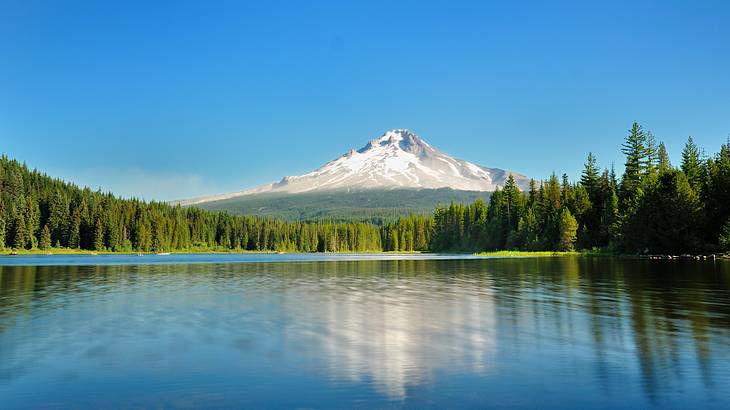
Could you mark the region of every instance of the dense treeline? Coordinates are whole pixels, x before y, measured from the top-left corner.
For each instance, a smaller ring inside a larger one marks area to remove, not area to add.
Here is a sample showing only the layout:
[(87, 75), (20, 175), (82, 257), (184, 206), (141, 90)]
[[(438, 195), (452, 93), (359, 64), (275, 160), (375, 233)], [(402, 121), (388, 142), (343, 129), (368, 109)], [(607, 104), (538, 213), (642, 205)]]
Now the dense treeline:
[(663, 252), (668, 253), (726, 250), (730, 249), (730, 141), (722, 145), (718, 154), (710, 157), (704, 156), (690, 136), (682, 153), (682, 162), (679, 168), (672, 167), (664, 143), (658, 144), (651, 132), (645, 132), (638, 123), (634, 123), (622, 146), (622, 152), (626, 157), (624, 173), (619, 182), (613, 170), (605, 169), (601, 172), (593, 155), (589, 154), (579, 182), (572, 184), (564, 174), (561, 181), (554, 173), (547, 181), (532, 182), (528, 192), (521, 193), (511, 176), (503, 188), (492, 195), (488, 203), (477, 201), (469, 205), (455, 204), (437, 209), (434, 216), (434, 227), (431, 249), (471, 251), (509, 249), (536, 250), (606, 249), (629, 253)]
[(4, 156), (0, 160), (0, 248), (26, 249), (59, 247), (77, 249), (120, 251), (219, 250), (286, 251), (318, 252), (329, 251), (381, 251), (381, 231), (378, 227), (365, 223), (334, 224), (325, 222), (309, 223), (284, 222), (268, 218), (236, 216), (218, 212), (210, 212), (195, 208), (184, 208), (156, 202), (149, 203), (134, 199), (120, 199), (112, 195), (79, 188), (75, 185), (51, 178)]
[(387, 224), (381, 228), (381, 241), (384, 251), (428, 251), (430, 247), (432, 228), (432, 218), (420, 215), (413, 215), (406, 217), (401, 217), (394, 223)]

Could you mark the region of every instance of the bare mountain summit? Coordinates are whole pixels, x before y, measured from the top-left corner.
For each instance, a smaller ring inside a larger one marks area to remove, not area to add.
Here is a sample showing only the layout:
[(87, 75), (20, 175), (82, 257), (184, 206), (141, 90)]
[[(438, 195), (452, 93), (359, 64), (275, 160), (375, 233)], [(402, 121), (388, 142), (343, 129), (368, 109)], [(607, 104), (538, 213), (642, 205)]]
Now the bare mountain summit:
[(359, 150), (353, 150), (309, 173), (298, 176), (288, 176), (277, 182), (238, 192), (180, 201), (182, 205), (191, 205), (214, 201), (219, 201), (246, 195), (265, 193), (303, 193), (340, 190), (392, 189), (428, 189), (449, 188), (462, 191), (493, 191), (498, 187), (502, 188), (511, 172), (521, 190), (528, 189), (529, 179), (523, 175), (500, 169), (483, 167), (470, 162), (454, 158), (434, 148), (410, 131), (405, 129), (396, 129), (387, 132), (380, 137), (372, 140)]

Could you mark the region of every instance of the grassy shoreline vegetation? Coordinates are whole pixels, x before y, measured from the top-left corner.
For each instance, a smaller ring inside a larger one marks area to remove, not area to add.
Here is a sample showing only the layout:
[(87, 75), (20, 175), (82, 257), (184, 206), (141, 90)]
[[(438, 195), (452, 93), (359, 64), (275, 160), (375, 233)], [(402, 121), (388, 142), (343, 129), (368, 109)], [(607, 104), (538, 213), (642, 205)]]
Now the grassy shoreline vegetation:
[(501, 250), (499, 251), (494, 251), (478, 252), (474, 254), (477, 256), (500, 257), (550, 257), (573, 256), (585, 256), (587, 253), (576, 251), (529, 251), (507, 250)]
[[(273, 254), (306, 253), (355, 254), (384, 254), (407, 255), (411, 254), (415, 255), (426, 254), (430, 252), (416, 251), (384, 251), (380, 250), (360, 251), (308, 252), (294, 251), (254, 250), (232, 249), (218, 248), (216, 249), (181, 249), (164, 252), (164, 254)], [(44, 255), (155, 255), (163, 252), (122, 251), (104, 250), (98, 251), (94, 250), (82, 249), (54, 248), (44, 249), (33, 248), (35, 249), (7, 249), (0, 253), (0, 256)]]
[(634, 122), (621, 148), (626, 158), (624, 174), (619, 178), (613, 169), (600, 169), (594, 156), (589, 153), (579, 182), (570, 182), (565, 173), (560, 180), (554, 172), (546, 181), (531, 181), (529, 192), (521, 192), (511, 175), (503, 188), (491, 193), (488, 202), (478, 199), (470, 204), (458, 203), (437, 207), (433, 216), (412, 215), (379, 225), (368, 222), (286, 221), (260, 216), (241, 216), (136, 199), (124, 199), (52, 178), (5, 156), (0, 157), (0, 250), (19, 253), (149, 253), (172, 252), (452, 252), (523, 256), (538, 255), (582, 254), (677, 254), (726, 252), (730, 250), (730, 168), (730, 139), (714, 156), (705, 156), (689, 137), (682, 154), (681, 167), (671, 166), (666, 147)]
[[(43, 249), (33, 248), (35, 249), (23, 249), (5, 250), (0, 256), (45, 255), (156, 255), (156, 252), (120, 251), (106, 250), (99, 251), (84, 249), (57, 248)], [(538, 257), (604, 255), (613, 255), (609, 253), (585, 251), (533, 251), (502, 250), (498, 251), (488, 251), (471, 253), (465, 252), (443, 252), (447, 254), (482, 256), (491, 257)], [(274, 250), (262, 251), (240, 250), (220, 248), (214, 249), (182, 249), (169, 252), (171, 254), (270, 254), (289, 253)], [(427, 251), (349, 251), (327, 252), (341, 254), (377, 254), (402, 255), (419, 255), (432, 253)]]

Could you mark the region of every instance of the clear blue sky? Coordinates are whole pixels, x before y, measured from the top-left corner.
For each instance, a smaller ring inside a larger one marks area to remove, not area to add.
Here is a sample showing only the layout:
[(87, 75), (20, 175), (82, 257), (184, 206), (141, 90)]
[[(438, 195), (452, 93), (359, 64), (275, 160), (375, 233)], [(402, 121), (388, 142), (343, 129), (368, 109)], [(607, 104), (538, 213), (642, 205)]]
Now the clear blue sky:
[(620, 142), (635, 119), (666, 143), (675, 162), (688, 134), (709, 152), (715, 152), (730, 132), (730, 1), (487, 2), (293, 1), (230, 1), (110, 2), (1, 0), (0, 5), (0, 150), (48, 173), (86, 185), (149, 199), (172, 199), (237, 190), (308, 171), (391, 128), (409, 128), (446, 153), (484, 165), (512, 169), (536, 178), (546, 178), (553, 170), (578, 176), (587, 151), (595, 151), (602, 165), (621, 164)]

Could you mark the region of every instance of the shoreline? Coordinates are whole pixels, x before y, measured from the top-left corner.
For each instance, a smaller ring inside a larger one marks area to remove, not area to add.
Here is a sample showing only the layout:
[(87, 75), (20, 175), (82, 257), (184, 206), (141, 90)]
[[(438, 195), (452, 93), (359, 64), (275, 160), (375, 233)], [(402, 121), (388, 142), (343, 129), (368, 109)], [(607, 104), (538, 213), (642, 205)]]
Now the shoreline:
[(58, 256), (89, 255), (93, 256), (106, 255), (157, 255), (180, 254), (280, 254), (382, 254), (427, 254), (433, 252), (411, 251), (358, 251), (324, 252), (298, 252), (294, 251), (290, 252), (282, 251), (260, 251), (238, 250), (234, 251), (214, 250), (200, 250), (200, 249), (153, 252), (119, 251), (98, 251), (75, 249), (68, 249), (57, 248), (49, 250), (37, 250), (39, 249), (13, 251), (14, 250), (6, 250), (0, 251), (0, 256)]
[(630, 254), (625, 254), (596, 251), (514, 251), (502, 250), (500, 251), (491, 251), (474, 253), (474, 255), (480, 256), (525, 257), (556, 257), (571, 256), (594, 257), (612, 257), (630, 259), (655, 260), (707, 260), (711, 261), (718, 260), (730, 260), (730, 253), (681, 254), (679, 255), (661, 254), (640, 255)]
[(636, 255), (605, 252), (592, 250), (588, 251), (530, 251), (508, 250), (477, 252), (440, 252), (418, 251), (353, 251), (331, 252), (298, 252), (274, 251), (226, 250), (193, 249), (164, 252), (107, 251), (94, 251), (90, 250), (54, 248), (50, 250), (41, 250), (37, 249), (16, 251), (7, 249), (0, 251), (0, 257), (19, 256), (63, 256), (86, 255), (90, 256), (111, 255), (144, 255), (199, 254), (242, 255), (249, 254), (253, 255), (260, 254), (339, 254), (343, 255), (354, 254), (418, 255), (426, 255), (435, 253), (451, 255), (515, 258), (560, 257), (572, 256), (589, 257), (610, 257), (649, 260), (730, 260), (730, 253), (690, 254), (671, 255), (667, 254)]
[(616, 256), (616, 255), (605, 253), (598, 253), (586, 251), (523, 251), (502, 250), (498, 251), (490, 251), (473, 253), (473, 255), (480, 256), (512, 257), (552, 257), (575, 256)]

